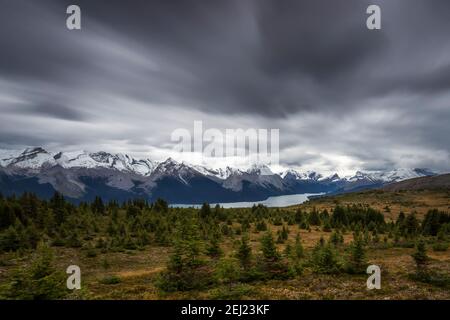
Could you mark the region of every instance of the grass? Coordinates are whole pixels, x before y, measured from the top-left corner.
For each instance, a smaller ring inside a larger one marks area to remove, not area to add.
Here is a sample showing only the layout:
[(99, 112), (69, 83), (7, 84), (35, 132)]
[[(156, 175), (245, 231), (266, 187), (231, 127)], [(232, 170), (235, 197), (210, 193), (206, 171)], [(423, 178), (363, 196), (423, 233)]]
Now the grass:
[[(102, 253), (90, 258), (80, 249), (56, 248), (56, 261), (59, 268), (64, 269), (71, 264), (79, 265), (82, 273), (82, 284), (86, 298), (93, 299), (291, 299), (450, 299), (450, 291), (443, 286), (434, 285), (432, 280), (428, 282), (417, 281), (408, 275), (414, 274), (415, 266), (411, 255), (414, 249), (401, 247), (377, 248), (368, 250), (369, 263), (379, 265), (382, 271), (382, 289), (369, 291), (366, 287), (367, 275), (326, 275), (314, 274), (308, 269), (300, 276), (294, 279), (262, 281), (245, 284), (234, 284), (231, 291), (225, 286), (211, 288), (199, 291), (179, 292), (161, 295), (155, 287), (156, 276), (164, 270), (170, 250), (165, 247), (150, 247), (130, 253), (122, 252)], [(5, 279), (16, 266), (27, 263), (28, 255), (16, 256), (11, 253), (1, 255), (0, 260), (10, 262), (0, 266), (0, 282)], [(435, 251), (429, 250), (428, 255), (432, 258), (430, 266), (444, 273), (450, 274), (450, 251)], [(303, 245), (308, 253), (321, 236), (328, 237), (329, 233), (314, 230), (310, 232), (300, 230)], [(255, 252), (259, 247), (257, 240), (263, 233), (253, 234), (251, 244)], [(289, 226), (289, 238), (293, 241), (298, 230), (298, 226)], [(226, 239), (222, 246), (227, 252), (233, 248), (232, 239)], [(347, 243), (351, 240), (351, 234), (345, 234), (344, 238)], [(101, 262), (107, 259), (109, 266), (106, 270)], [(277, 244), (279, 251), (284, 249), (285, 244)]]
[(112, 285), (117, 284), (121, 282), (121, 278), (115, 275), (110, 275), (112, 276), (106, 276), (99, 280), (101, 281), (98, 281), (102, 284), (108, 285)]
[[(290, 207), (290, 209), (295, 209), (299, 207), (306, 209), (311, 209), (314, 207), (321, 210), (324, 209), (330, 210), (336, 206), (336, 204), (343, 205), (348, 205), (357, 204), (365, 206), (369, 206), (382, 212), (385, 216), (387, 220), (392, 220), (396, 219), (401, 211), (406, 213), (414, 211), (418, 213), (418, 218), (422, 218), (428, 210), (432, 208), (444, 211), (449, 211), (450, 207), (450, 190), (434, 190), (406, 191), (392, 192), (380, 190), (370, 190), (368, 191), (358, 192), (313, 199), (303, 204)], [(388, 207), (389, 211), (384, 210)]]
[[(82, 291), (76, 298), (89, 299), (384, 299), (450, 299), (450, 291), (448, 285), (450, 270), (450, 252), (447, 241), (440, 241), (429, 245), (428, 254), (431, 259), (429, 267), (437, 272), (427, 281), (421, 281), (411, 276), (415, 273), (415, 265), (411, 255), (415, 250), (405, 242), (397, 245), (393, 243), (393, 239), (388, 239), (388, 243), (381, 242), (370, 247), (367, 253), (368, 263), (380, 266), (382, 273), (381, 290), (367, 290), (366, 285), (367, 275), (351, 275), (347, 274), (331, 275), (314, 274), (308, 267), (295, 279), (260, 281), (243, 284), (220, 285), (202, 290), (161, 294), (154, 285), (158, 276), (165, 268), (172, 248), (161, 246), (147, 246), (140, 250), (124, 250), (120, 252), (104, 252), (100, 250), (77, 248), (54, 247), (56, 267), (65, 271), (67, 266), (75, 264), (81, 267)], [(433, 195), (430, 191), (398, 192), (390, 192), (371, 191), (317, 199), (287, 209), (294, 210), (299, 207), (307, 210), (313, 207), (330, 210), (337, 204), (356, 204), (367, 205), (380, 210), (390, 219), (394, 219), (401, 210), (406, 213), (416, 210), (420, 216), (432, 208), (448, 211), (450, 200), (448, 191), (438, 191)], [(29, 263), (30, 252), (0, 254), (0, 285), (7, 282), (14, 269)], [(328, 239), (331, 233), (322, 231), (322, 228), (313, 226), (311, 231), (300, 230), (298, 225), (290, 225), (288, 239), (292, 245), (298, 232), (301, 236), (307, 257), (321, 237)], [(249, 242), (254, 254), (260, 250), (260, 238), (265, 232), (254, 233), (255, 227), (252, 223)], [(224, 237), (220, 245), (226, 255), (236, 250), (236, 238)], [(344, 244), (352, 242), (352, 234), (348, 231), (344, 236)], [(274, 235), (281, 226), (268, 225)], [(277, 244), (277, 248), (281, 253), (287, 244)], [(346, 253), (340, 250), (341, 257)], [(390, 210), (383, 210), (388, 206)]]

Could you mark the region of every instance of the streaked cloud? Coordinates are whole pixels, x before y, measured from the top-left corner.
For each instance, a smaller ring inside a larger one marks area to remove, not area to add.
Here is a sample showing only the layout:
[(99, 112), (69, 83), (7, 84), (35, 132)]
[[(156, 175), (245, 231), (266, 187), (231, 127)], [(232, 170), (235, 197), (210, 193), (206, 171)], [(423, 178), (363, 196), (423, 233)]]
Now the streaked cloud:
[[(170, 132), (178, 127), (191, 128), (194, 120), (202, 120), (209, 128), (280, 128), (281, 161), (283, 165), (343, 172), (351, 170), (417, 166), (450, 171), (450, 54), (450, 3), (445, 0), (426, 1), (418, 0), (377, 1), (351, 0), (332, 1), (312, 0), (141, 1), (120, 1), (76, 1), (82, 9), (82, 31), (68, 31), (65, 27), (65, 9), (72, 1), (32, 0), (5, 1), (0, 12), (0, 111), (2, 115), (0, 130), (0, 147), (38, 145), (56, 149), (79, 149), (129, 152), (134, 155), (161, 158), (171, 154)], [(382, 30), (372, 32), (365, 28), (365, 9), (374, 2), (382, 7)]]

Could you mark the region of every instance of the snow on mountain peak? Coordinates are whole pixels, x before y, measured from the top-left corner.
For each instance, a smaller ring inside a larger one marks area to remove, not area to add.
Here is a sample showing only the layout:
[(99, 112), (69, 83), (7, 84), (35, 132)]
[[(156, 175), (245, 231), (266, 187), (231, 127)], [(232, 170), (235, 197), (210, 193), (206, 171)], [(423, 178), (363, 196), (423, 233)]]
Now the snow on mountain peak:
[(268, 166), (264, 164), (253, 164), (248, 170), (247, 168), (247, 173), (251, 174), (268, 175), (272, 175), (274, 174)]
[(170, 156), (169, 158), (162, 162), (157, 165), (154, 171), (155, 173), (169, 175), (176, 174), (180, 171), (185, 171), (189, 168), (186, 164), (178, 162), (172, 158)]
[(44, 166), (51, 166), (58, 165), (64, 168), (109, 168), (121, 171), (127, 171), (146, 176), (150, 175), (156, 167), (156, 163), (149, 159), (141, 160), (135, 159), (128, 155), (124, 154), (113, 154), (102, 151), (93, 153), (85, 151), (72, 151), (66, 152), (50, 153), (40, 147), (28, 148), (22, 151), (10, 150), (0, 150), (0, 167), (12, 166), (17, 168), (37, 170)]
[(348, 181), (356, 181), (364, 179), (373, 181), (388, 182), (396, 182), (408, 179), (426, 176), (433, 175), (435, 174), (431, 170), (418, 168), (399, 168), (388, 171), (380, 171), (382, 170), (365, 172), (361, 171), (357, 171), (353, 176), (347, 178)]
[(45, 165), (52, 165), (56, 164), (54, 159), (52, 155), (42, 148), (38, 147), (31, 148), (27, 148), (21, 153), (16, 157), (11, 159), (7, 165), (13, 165), (19, 168), (26, 168), (35, 170), (40, 168)]
[(5, 149), (1, 149), (0, 152), (0, 166), (5, 167), (8, 165), (24, 151), (20, 150), (15, 150)]
[[(24, 150), (0, 150), (0, 167), (9, 167), (23, 169), (29, 169), (33, 171), (39, 170), (44, 167), (58, 165), (64, 168), (105, 168), (128, 172), (144, 176), (157, 175), (173, 175), (181, 178), (199, 174), (225, 180), (233, 176), (252, 175), (269, 176), (275, 175), (268, 166), (263, 164), (254, 164), (247, 169), (241, 169), (229, 167), (212, 169), (206, 166), (192, 165), (169, 158), (160, 163), (147, 159), (136, 159), (125, 153), (119, 153), (115, 154), (102, 151), (97, 152), (75, 151), (52, 153), (40, 147), (31, 147)], [(428, 169), (420, 168), (399, 168), (394, 170), (384, 171), (358, 171), (352, 176), (348, 176), (342, 179), (336, 174), (325, 176), (314, 171), (299, 172), (291, 168), (278, 174), (282, 179), (297, 180), (306, 180), (318, 182), (337, 182), (341, 180), (352, 182), (364, 180), (372, 182), (394, 182), (435, 174)]]
[(414, 169), (408, 168), (400, 168), (386, 172), (379, 172), (378, 177), (382, 180), (386, 182), (396, 182), (408, 179), (420, 177), (428, 175), (433, 174), (430, 170), (413, 168)]
[(280, 174), (280, 175), (283, 179), (288, 178), (288, 179), (303, 180), (311, 180), (316, 181), (323, 180), (324, 178), (321, 174), (313, 171), (300, 172), (293, 169), (288, 169)]
[(328, 178), (328, 179), (334, 182), (337, 181), (341, 180), (340, 176), (336, 173), (332, 175)]

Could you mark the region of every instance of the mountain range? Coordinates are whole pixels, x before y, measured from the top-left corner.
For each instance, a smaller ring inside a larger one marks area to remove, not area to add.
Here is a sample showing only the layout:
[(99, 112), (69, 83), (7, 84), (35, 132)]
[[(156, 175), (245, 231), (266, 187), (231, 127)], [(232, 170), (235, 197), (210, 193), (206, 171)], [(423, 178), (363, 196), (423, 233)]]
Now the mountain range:
[(190, 204), (206, 202), (222, 202), (255, 201), (263, 200), (270, 196), (304, 193), (340, 193), (380, 187), (391, 183), (419, 177), (436, 175), (428, 169), (404, 168), (387, 171), (366, 172), (358, 171), (352, 176), (341, 177), (337, 174), (325, 176), (313, 171), (301, 172), (291, 169), (275, 174), (266, 165), (254, 165), (245, 170), (234, 168), (215, 169), (176, 161), (170, 158), (161, 162), (145, 159), (137, 159), (126, 154), (115, 154), (104, 152), (49, 152), (39, 146), (22, 150), (0, 150), (0, 192), (5, 195), (18, 194), (29, 191), (45, 198), (51, 197), (56, 190), (74, 202), (91, 201), (96, 195), (108, 200), (123, 201), (134, 198), (144, 198), (151, 201), (162, 197), (170, 203), (179, 203)]

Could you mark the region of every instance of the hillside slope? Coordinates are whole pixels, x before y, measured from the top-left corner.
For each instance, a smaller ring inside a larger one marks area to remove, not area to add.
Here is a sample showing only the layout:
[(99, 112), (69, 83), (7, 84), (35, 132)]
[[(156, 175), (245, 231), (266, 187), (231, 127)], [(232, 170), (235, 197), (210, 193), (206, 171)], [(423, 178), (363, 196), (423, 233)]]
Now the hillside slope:
[(388, 191), (413, 190), (425, 190), (446, 189), (450, 189), (450, 174), (442, 174), (442, 175), (422, 177), (415, 178), (393, 183), (384, 186), (382, 189)]
[(381, 211), (387, 219), (396, 219), (400, 212), (408, 213), (416, 212), (420, 218), (425, 215), (428, 210), (435, 209), (446, 211), (450, 211), (450, 173), (436, 176), (415, 178), (389, 184), (379, 189), (359, 192), (353, 192), (336, 195), (323, 196), (311, 199), (303, 204), (291, 207), (294, 209), (299, 208), (309, 210), (313, 208), (321, 210), (326, 209), (330, 211), (337, 205), (347, 206), (358, 205), (365, 207), (371, 207)]

